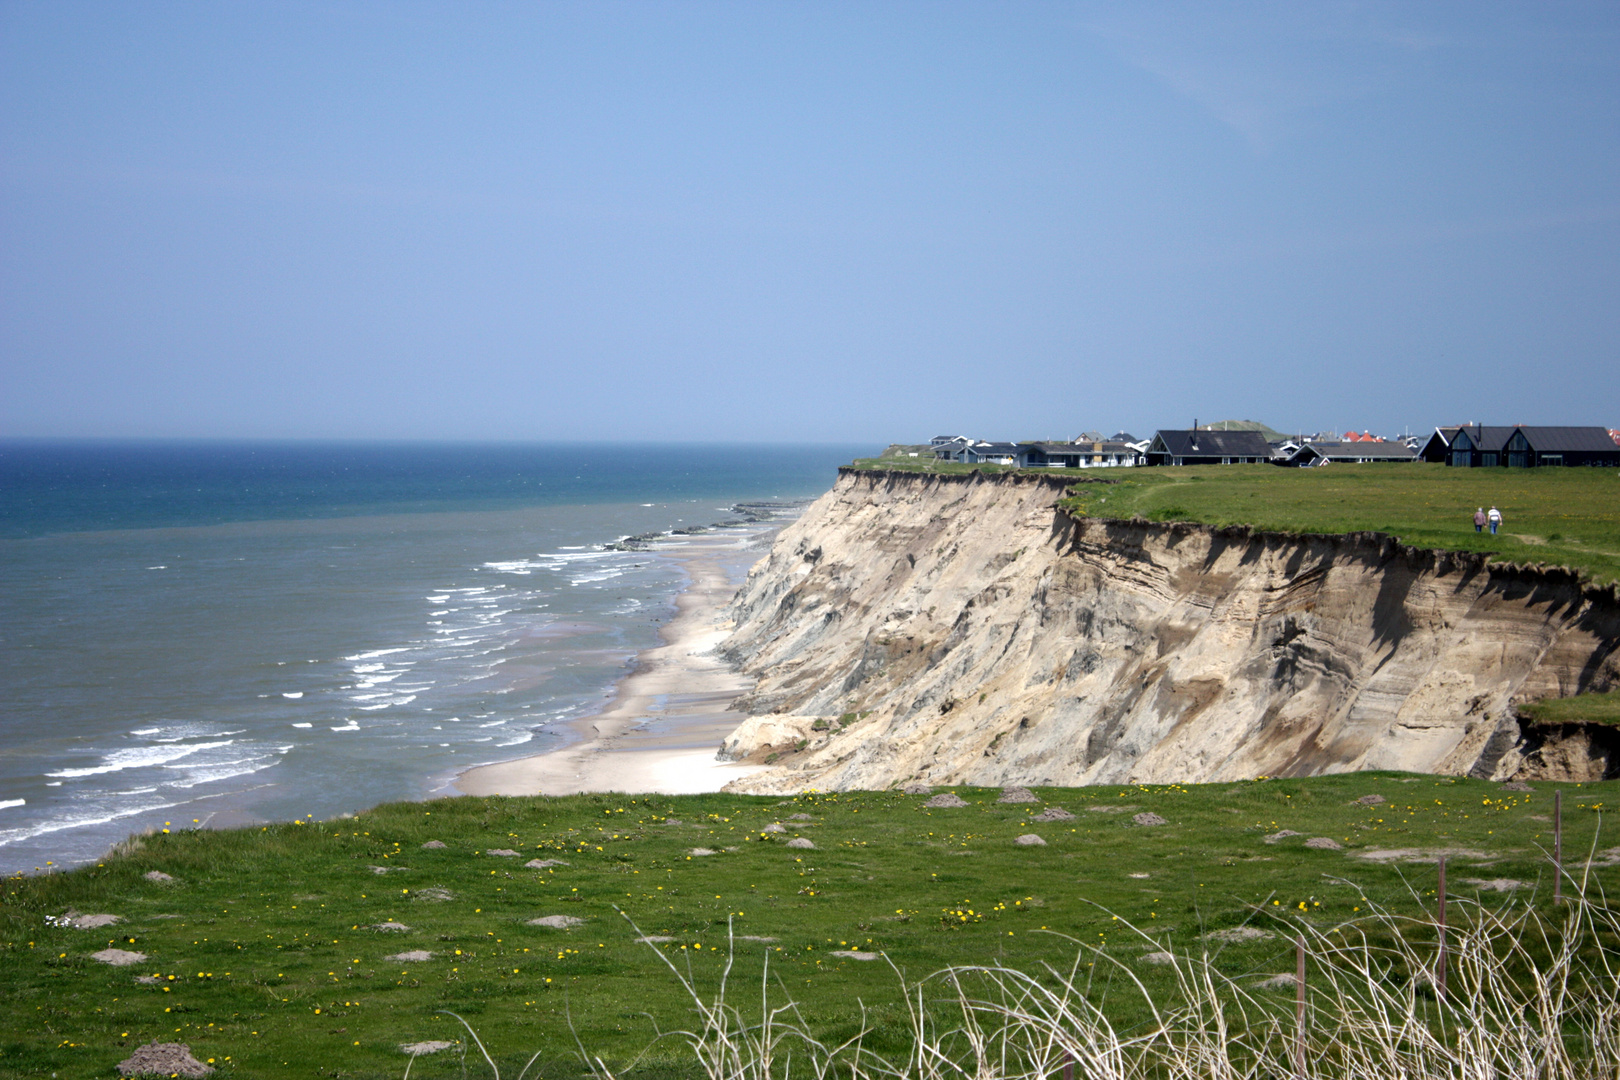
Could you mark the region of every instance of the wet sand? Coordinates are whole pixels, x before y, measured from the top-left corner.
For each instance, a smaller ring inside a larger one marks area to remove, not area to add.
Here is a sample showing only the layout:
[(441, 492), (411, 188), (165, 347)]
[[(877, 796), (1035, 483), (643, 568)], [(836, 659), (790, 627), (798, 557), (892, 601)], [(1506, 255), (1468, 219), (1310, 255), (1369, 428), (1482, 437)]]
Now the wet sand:
[(473, 768), (459, 775), (451, 786), (456, 792), (473, 795), (555, 795), (597, 791), (683, 793), (714, 791), (732, 780), (758, 771), (758, 767), (717, 762), (715, 754), (722, 741), (745, 717), (727, 710), (728, 703), (753, 684), (712, 654), (731, 628), (721, 615), (752, 564), (764, 555), (777, 530), (761, 533), (724, 532), (687, 537), (681, 545), (660, 546), (658, 555), (680, 561), (691, 582), (676, 597), (676, 615), (660, 632), (663, 643), (638, 655), (635, 669), (621, 681), (613, 698), (599, 713), (570, 722), (583, 741), (550, 753)]

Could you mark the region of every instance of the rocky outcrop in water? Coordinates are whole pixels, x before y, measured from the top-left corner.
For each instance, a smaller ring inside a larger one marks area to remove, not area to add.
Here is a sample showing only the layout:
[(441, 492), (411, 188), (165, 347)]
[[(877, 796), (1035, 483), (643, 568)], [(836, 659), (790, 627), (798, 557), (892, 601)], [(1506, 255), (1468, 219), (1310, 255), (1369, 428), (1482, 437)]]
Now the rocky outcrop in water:
[(1481, 556), (1411, 548), (1382, 535), (1290, 536), (1236, 528), (1070, 518), (1055, 506), (1070, 480), (1030, 474), (950, 475), (844, 470), (834, 488), (782, 533), (730, 607), (736, 627), (722, 649), (759, 683), (735, 706), (757, 716), (726, 740), (725, 756), (760, 761), (772, 754), (775, 767), (732, 785), (745, 791), (884, 787), (907, 781), (996, 785), (1203, 781), (1383, 768), (1504, 778), (1525, 770), (1548, 776), (1579, 755), (1588, 774), (1620, 766), (1603, 757), (1602, 738), (1533, 745), (1514, 714), (1513, 702), (1620, 686), (1620, 604), (1612, 587), (1592, 588), (1567, 571), (1488, 564)]

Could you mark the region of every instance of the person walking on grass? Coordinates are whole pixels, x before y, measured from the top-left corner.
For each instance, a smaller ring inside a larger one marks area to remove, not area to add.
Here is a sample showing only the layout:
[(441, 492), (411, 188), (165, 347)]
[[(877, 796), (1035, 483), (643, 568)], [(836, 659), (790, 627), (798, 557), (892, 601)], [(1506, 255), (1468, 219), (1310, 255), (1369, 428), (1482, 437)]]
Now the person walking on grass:
[(1497, 535), (1498, 531), (1503, 519), (1503, 517), (1499, 509), (1493, 505), (1488, 512), (1487, 517), (1491, 536)]
[(1473, 517), (1473, 521), (1476, 533), (1481, 533), (1487, 521), (1487, 517), (1483, 507), (1479, 507)]

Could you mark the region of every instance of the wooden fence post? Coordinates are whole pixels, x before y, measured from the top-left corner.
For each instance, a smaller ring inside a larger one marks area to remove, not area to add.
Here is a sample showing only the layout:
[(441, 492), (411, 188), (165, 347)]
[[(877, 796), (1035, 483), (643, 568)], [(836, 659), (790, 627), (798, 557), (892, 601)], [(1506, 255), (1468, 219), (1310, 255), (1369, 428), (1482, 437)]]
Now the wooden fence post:
[(1447, 906), (1446, 857), (1442, 854), (1438, 860), (1438, 915), (1439, 951), (1437, 960), (1436, 981), (1437, 996), (1443, 999), (1447, 992)]
[(1306, 958), (1304, 936), (1302, 934), (1296, 938), (1296, 1033), (1295, 1060), (1297, 1075), (1303, 1080), (1306, 1074)]
[(1556, 904), (1562, 902), (1562, 834), (1561, 811), (1561, 790), (1555, 790), (1554, 811), (1554, 885), (1555, 889), (1554, 898)]
[(1062, 1073), (1063, 1080), (1074, 1080), (1074, 1061), (1073, 1054), (1065, 1049)]

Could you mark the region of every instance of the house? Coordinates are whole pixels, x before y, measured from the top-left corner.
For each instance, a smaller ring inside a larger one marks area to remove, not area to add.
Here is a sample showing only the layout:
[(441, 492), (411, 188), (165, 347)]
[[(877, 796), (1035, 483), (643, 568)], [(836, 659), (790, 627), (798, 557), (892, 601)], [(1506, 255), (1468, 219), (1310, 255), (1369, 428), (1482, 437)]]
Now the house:
[(1158, 430), (1145, 453), (1147, 465), (1246, 464), (1270, 462), (1273, 450), (1263, 435), (1256, 431), (1215, 431), (1194, 428), (1189, 430)]
[(1461, 428), (1457, 426), (1451, 427), (1437, 427), (1434, 433), (1422, 445), (1418, 452), (1421, 460), (1431, 463), (1445, 463), (1449, 458), (1451, 442)]
[(1289, 438), (1270, 442), (1272, 462), (1278, 464), (1287, 463), (1289, 458), (1307, 443), (1303, 438)]
[(1364, 440), (1353, 442), (1313, 442), (1297, 447), (1291, 455), (1276, 463), (1297, 467), (1312, 467), (1331, 463), (1414, 462), (1418, 460), (1417, 454), (1403, 443), (1375, 440)]
[(1495, 426), (1473, 425), (1458, 428), (1449, 445), (1446, 462), (1453, 467), (1495, 467), (1620, 466), (1620, 448), (1602, 426)]
[(963, 448), (953, 459), (968, 464), (985, 463), (1008, 465), (1017, 465), (1019, 456), (1019, 446), (1009, 442), (998, 442), (976, 441)]
[(967, 446), (973, 444), (975, 440), (962, 436), (942, 436), (934, 436), (930, 441), (936, 460), (957, 460), (956, 456)]
[(1042, 442), (1020, 443), (1018, 465), (1027, 468), (1055, 467), (1072, 468), (1129, 467), (1143, 463), (1139, 449), (1129, 443), (1111, 440), (1077, 441), (1070, 443), (1046, 443)]

